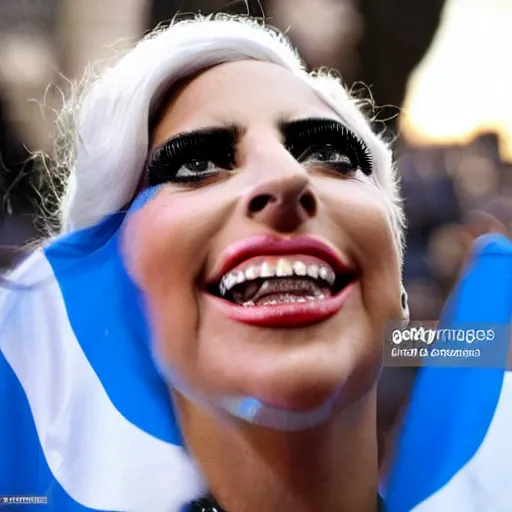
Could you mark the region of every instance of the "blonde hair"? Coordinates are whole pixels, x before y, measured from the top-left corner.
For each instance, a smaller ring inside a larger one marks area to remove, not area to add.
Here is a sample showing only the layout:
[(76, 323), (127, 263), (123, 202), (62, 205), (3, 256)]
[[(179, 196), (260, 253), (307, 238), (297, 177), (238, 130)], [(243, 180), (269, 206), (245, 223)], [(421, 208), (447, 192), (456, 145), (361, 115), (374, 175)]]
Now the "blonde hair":
[(349, 94), (338, 77), (327, 71), (308, 72), (302, 60), (286, 38), (278, 31), (257, 20), (241, 16), (216, 15), (212, 16), (197, 16), (190, 20), (174, 22), (168, 26), (155, 29), (140, 41), (113, 66), (105, 70), (83, 89), (83, 93), (74, 95), (65, 103), (59, 118), (58, 165), (68, 171), (65, 192), (59, 211), (62, 233), (91, 226), (106, 215), (121, 209), (131, 201), (139, 184), (149, 149), (149, 124), (164, 96), (176, 82), (218, 64), (247, 58), (270, 62), (284, 67), (308, 84), (368, 146), (374, 163), (372, 178), (387, 203), (399, 253), (403, 254), (404, 219), (398, 185), (398, 180), (390, 149), (384, 140), (372, 131), (371, 125), (360, 109), (359, 102)]

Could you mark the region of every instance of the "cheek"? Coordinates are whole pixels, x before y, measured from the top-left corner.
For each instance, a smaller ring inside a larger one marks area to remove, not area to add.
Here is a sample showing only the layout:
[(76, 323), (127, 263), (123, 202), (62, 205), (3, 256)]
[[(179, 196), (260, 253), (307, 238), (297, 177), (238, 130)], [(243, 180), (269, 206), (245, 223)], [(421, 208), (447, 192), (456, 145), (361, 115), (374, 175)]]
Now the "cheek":
[(178, 201), (168, 204), (161, 192), (157, 197), (127, 219), (123, 233), (123, 245), (125, 260), (132, 276), (138, 285), (145, 291), (151, 291), (165, 286), (179, 276), (182, 270), (183, 264), (190, 252), (189, 246), (191, 241), (182, 226), (187, 213), (183, 205)]
[[(165, 331), (168, 327), (175, 330), (179, 326), (170, 324), (180, 317), (181, 330), (188, 330), (194, 323), (194, 313), (195, 290), (192, 285), (195, 281), (196, 266), (193, 260), (194, 256), (199, 256), (197, 251), (198, 243), (195, 233), (185, 229), (190, 211), (189, 203), (178, 198), (171, 201), (166, 197), (165, 191), (161, 191), (158, 195), (139, 210), (130, 215), (125, 222), (122, 237), (124, 261), (131, 277), (143, 294), (153, 339), (166, 339)], [(186, 318), (182, 311), (190, 311)]]
[[(368, 308), (382, 310), (383, 314), (395, 316), (402, 313), (399, 307), (400, 297), (400, 266), (399, 255), (392, 227), (388, 208), (379, 191), (373, 185), (354, 182), (340, 185), (335, 203), (332, 197), (330, 207), (335, 212), (336, 222), (345, 232), (352, 252), (362, 272), (364, 300)], [(390, 308), (384, 308), (383, 304), (389, 304)]]
[[(129, 274), (142, 292), (153, 337), (157, 339), (166, 339), (166, 329), (186, 331), (193, 327), (195, 312), (195, 285), (201, 266), (201, 248), (205, 245), (200, 230), (195, 230), (191, 218), (201, 216), (194, 210), (193, 203), (184, 196), (172, 197), (164, 189), (143, 207), (132, 214), (126, 219), (122, 235), (123, 255)], [(180, 323), (176, 324), (176, 318), (180, 318)]]
[(399, 268), (398, 252), (393, 232), (388, 208), (379, 191), (372, 184), (352, 182), (340, 186), (337, 194), (330, 196), (329, 208), (334, 211), (337, 221), (353, 243), (357, 259), (365, 266), (370, 266), (381, 272), (384, 268)]
[(218, 201), (214, 202), (199, 198), (196, 192), (178, 193), (164, 189), (142, 208), (127, 219), (123, 234), (123, 246), (128, 267), (133, 278), (143, 291), (151, 295), (160, 290), (170, 292), (177, 288), (176, 283), (180, 284), (196, 282), (208, 250), (208, 242), (223, 224), (223, 213)]
[(159, 340), (156, 350), (166, 361), (175, 361), (179, 366), (183, 366), (194, 346), (192, 342), (198, 320), (197, 293), (197, 283), (205, 262), (210, 242), (225, 221), (225, 213), (218, 195), (210, 201), (205, 193), (201, 200), (196, 197), (197, 193), (175, 193), (164, 188), (142, 208), (129, 216), (125, 222), (122, 235), (123, 257), (129, 274), (142, 292), (153, 339)]

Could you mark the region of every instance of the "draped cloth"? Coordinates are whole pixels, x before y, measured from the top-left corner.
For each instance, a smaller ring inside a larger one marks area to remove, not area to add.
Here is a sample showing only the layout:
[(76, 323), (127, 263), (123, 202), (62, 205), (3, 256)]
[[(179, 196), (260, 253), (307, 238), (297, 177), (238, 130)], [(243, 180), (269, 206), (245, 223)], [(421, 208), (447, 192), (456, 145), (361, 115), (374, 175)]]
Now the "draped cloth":
[(202, 479), (184, 447), (166, 384), (156, 369), (149, 348), (149, 338), (142, 312), (140, 294), (125, 270), (119, 249), (121, 228), (125, 215), (115, 214), (93, 227), (61, 238), (34, 253), (9, 276), (10, 285), (0, 289), (0, 400), (2, 415), (0, 426), (0, 496), (15, 495), (48, 496), (48, 505), (37, 509), (80, 512), (88, 510), (162, 512), (177, 511), (204, 492)]

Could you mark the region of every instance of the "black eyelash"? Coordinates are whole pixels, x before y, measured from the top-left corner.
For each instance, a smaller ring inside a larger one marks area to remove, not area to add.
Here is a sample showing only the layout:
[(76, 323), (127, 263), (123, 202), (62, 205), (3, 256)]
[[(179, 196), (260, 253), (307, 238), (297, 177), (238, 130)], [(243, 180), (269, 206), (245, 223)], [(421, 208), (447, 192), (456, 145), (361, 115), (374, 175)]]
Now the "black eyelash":
[(224, 169), (231, 169), (234, 165), (234, 148), (236, 141), (236, 136), (231, 129), (222, 128), (188, 133), (175, 137), (158, 148), (153, 153), (147, 166), (148, 186), (156, 186), (167, 182), (182, 183), (199, 183), (211, 174), (200, 174), (183, 177), (177, 177), (178, 170), (185, 164), (194, 160), (207, 160), (212, 162), (218, 167)]
[(285, 127), (285, 145), (292, 155), (297, 158), (311, 147), (317, 145), (331, 145), (334, 149), (342, 151), (350, 160), (355, 169), (359, 169), (367, 176), (371, 175), (373, 171), (373, 164), (370, 151), (357, 135), (338, 122), (334, 121), (305, 119), (305, 120), (292, 123)]

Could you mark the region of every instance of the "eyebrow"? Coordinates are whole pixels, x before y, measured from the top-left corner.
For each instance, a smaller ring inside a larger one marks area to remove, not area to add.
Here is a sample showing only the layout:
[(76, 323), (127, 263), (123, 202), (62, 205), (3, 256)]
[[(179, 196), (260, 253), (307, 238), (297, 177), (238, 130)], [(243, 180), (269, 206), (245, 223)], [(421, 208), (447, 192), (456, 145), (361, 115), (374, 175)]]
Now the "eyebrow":
[[(234, 146), (238, 144), (248, 128), (238, 124), (233, 123), (225, 126), (214, 126), (188, 131), (183, 131), (173, 136), (155, 147), (152, 151), (153, 154), (166, 146), (178, 144), (197, 137), (208, 137), (223, 138), (224, 140), (231, 139)], [(338, 125), (340, 129), (348, 129), (340, 122), (330, 118), (304, 118), (296, 120), (286, 120), (282, 119), (277, 122), (277, 128), (285, 140), (293, 137), (295, 133), (313, 129), (325, 128), (334, 124)]]
[(173, 136), (157, 146), (151, 151), (151, 155), (155, 155), (165, 148), (175, 147), (179, 147), (187, 144), (187, 142), (200, 138), (216, 140), (231, 144), (234, 148), (238, 144), (243, 135), (245, 130), (242, 126), (234, 124), (226, 126), (219, 126), (207, 127), (195, 130), (181, 132)]
[(335, 123), (343, 127), (345, 126), (339, 121), (335, 119), (326, 117), (309, 117), (307, 118), (301, 118), (292, 120), (284, 119), (279, 120), (278, 125), (280, 132), (284, 134), (291, 129), (315, 125), (323, 125)]
[(327, 131), (337, 131), (341, 133), (345, 131), (352, 133), (356, 138), (357, 136), (342, 123), (336, 119), (330, 118), (313, 117), (311, 118), (304, 118), (290, 121), (288, 120), (281, 120), (278, 124), (279, 130), (285, 138), (285, 145), (293, 145), (293, 139), (299, 135), (307, 132), (311, 132), (315, 133)]

